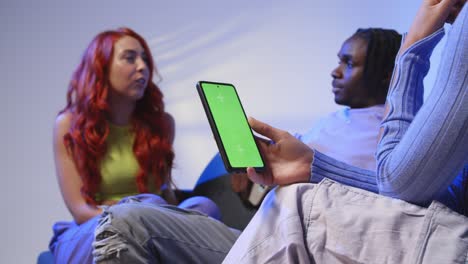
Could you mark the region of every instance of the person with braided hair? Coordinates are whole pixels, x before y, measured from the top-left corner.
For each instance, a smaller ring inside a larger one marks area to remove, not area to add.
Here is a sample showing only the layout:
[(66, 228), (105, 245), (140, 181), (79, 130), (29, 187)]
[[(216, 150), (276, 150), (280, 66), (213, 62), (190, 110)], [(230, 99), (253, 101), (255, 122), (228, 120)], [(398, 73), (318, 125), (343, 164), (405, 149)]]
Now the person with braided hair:
[(301, 141), (313, 148), (333, 158), (357, 167), (375, 171), (376, 167), (375, 154), (377, 146), (377, 137), (384, 111), (384, 106), (393, 69), (396, 55), (400, 47), (401, 35), (394, 30), (378, 28), (360, 28), (343, 43), (338, 54), (339, 64), (332, 72), (332, 87), (335, 103), (346, 107), (321, 119), (306, 133), (302, 135), (297, 135)]
[[(468, 7), (465, 0), (424, 0), (409, 31), (404, 40), (398, 53), (386, 103), (386, 112), (382, 124), (377, 152), (377, 172), (366, 171), (335, 160), (307, 146), (288, 133), (252, 118), (248, 120), (253, 130), (271, 140), (259, 139), (260, 149), (264, 155), (268, 169), (258, 174), (252, 167), (246, 170), (251, 180), (260, 184), (280, 186), (269, 193), (254, 217), (238, 239), (223, 263), (468, 263), (468, 155)], [(434, 48), (444, 35), (444, 22), (453, 23), (448, 35), (436, 81), (427, 100), (423, 102), (423, 79), (429, 69), (429, 59)]]
[[(326, 115), (313, 124), (305, 134), (295, 133), (296, 137), (309, 146), (332, 158), (363, 169), (376, 171), (376, 161), (375, 154), (377, 147), (379, 131), (384, 112), (384, 106), (393, 69), (395, 58), (400, 47), (402, 36), (396, 30), (377, 28), (361, 28), (344, 41), (338, 53), (338, 66), (331, 72), (332, 82), (332, 90), (336, 104), (345, 106), (344, 108)], [(245, 175), (237, 174), (231, 174), (232, 188), (248, 206), (258, 206), (268, 189), (253, 183)]]

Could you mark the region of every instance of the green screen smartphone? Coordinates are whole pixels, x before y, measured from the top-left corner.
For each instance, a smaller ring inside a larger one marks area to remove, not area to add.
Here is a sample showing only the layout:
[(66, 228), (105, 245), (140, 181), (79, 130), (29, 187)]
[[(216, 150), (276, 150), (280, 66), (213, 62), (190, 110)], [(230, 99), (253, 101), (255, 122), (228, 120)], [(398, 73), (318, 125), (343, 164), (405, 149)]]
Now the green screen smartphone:
[(203, 81), (197, 82), (197, 89), (203, 105), (219, 150), (226, 168), (230, 172), (245, 172), (247, 167), (252, 167), (257, 171), (262, 171), (264, 168), (264, 161), (258, 147), (248, 122), (239, 98), (235, 88), (232, 84)]

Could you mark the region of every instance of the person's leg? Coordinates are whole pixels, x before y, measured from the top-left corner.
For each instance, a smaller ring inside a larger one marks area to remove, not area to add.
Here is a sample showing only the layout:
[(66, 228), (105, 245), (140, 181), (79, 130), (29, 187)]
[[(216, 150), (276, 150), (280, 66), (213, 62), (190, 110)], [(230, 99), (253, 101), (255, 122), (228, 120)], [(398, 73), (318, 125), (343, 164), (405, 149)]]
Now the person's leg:
[(315, 184), (296, 184), (277, 188), (270, 191), (265, 198), (259, 209), (236, 242), (223, 263), (243, 264), (252, 263), (310, 263), (310, 257), (306, 247), (305, 236), (305, 227), (303, 221), (304, 215), (307, 215), (311, 208), (316, 186)]
[(98, 222), (99, 216), (97, 216), (80, 225), (73, 222), (59, 222), (54, 225), (54, 237), (51, 242), (49, 247), (54, 255), (55, 263), (62, 263), (79, 264), (92, 263), (92, 242), (94, 238), (94, 231)]
[(465, 263), (468, 252), (468, 218), (458, 214), (446, 207), (436, 202), (428, 208), (418, 206), (399, 200), (387, 197), (327, 180), (317, 186), (310, 214), (304, 216), (304, 224), (306, 228), (306, 241), (309, 252), (317, 263)]
[(93, 244), (93, 255), (95, 263), (220, 263), (223, 259), (239, 235), (238, 231), (233, 230), (216, 220), (203, 214), (190, 210), (186, 210), (173, 206), (158, 206), (142, 203), (127, 203), (113, 206), (106, 210), (95, 232), (95, 240)]
[[(268, 195), (257, 213), (238, 239), (223, 263), (424, 263), (421, 259), (430, 263), (462, 263), (468, 252), (468, 219), (435, 202), (429, 209), (360, 189), (347, 186), (325, 179), (317, 185), (311, 184), (297, 184), (275, 189)], [(438, 250), (437, 247), (443, 247), (444, 251)]]
[(453, 211), (442, 204), (437, 202), (433, 202), (428, 209), (422, 225), (421, 232), (415, 245), (413, 259), (409, 263), (468, 263), (468, 218)]
[(137, 202), (149, 204), (158, 205), (166, 205), (168, 204), (166, 200), (165, 200), (160, 196), (155, 194), (147, 193), (143, 193), (135, 195), (124, 197), (118, 202), (119, 204), (126, 203), (133, 203)]
[[(57, 263), (78, 263), (76, 264), (92, 263), (93, 258), (92, 253), (92, 243), (94, 239), (94, 235), (95, 229), (101, 216), (96, 216), (80, 225), (78, 225), (74, 222), (57, 222), (54, 226), (54, 236), (49, 246), (50, 250), (53, 252), (55, 261)], [(163, 205), (168, 203), (158, 195), (145, 193), (127, 197), (124, 198), (119, 201), (120, 204), (125, 203), (133, 203), (137, 202), (158, 205)]]
[(221, 213), (219, 207), (210, 199), (206, 197), (202, 196), (195, 196), (187, 199), (182, 202), (178, 205), (178, 207), (184, 209), (195, 210), (205, 214), (217, 220), (221, 220)]

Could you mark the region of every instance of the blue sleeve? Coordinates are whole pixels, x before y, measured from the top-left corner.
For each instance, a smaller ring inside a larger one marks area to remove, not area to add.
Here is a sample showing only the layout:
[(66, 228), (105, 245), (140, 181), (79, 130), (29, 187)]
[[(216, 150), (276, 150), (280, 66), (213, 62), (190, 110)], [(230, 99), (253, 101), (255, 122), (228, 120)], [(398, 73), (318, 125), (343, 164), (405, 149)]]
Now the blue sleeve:
[(467, 82), (468, 60), (468, 51), (467, 40), (468, 36), (467, 19), (468, 5), (465, 5), (454, 24), (450, 32), (433, 89), (427, 101), (423, 103), (423, 79), (429, 68), (429, 59), (433, 49), (443, 35), (443, 30), (438, 31), (413, 45), (397, 59), (394, 79), (389, 90), (387, 101), (389, 112), (382, 122), (383, 136), (378, 146), (377, 153), (378, 167), (374, 182), (371, 181), (371, 174), (348, 165), (334, 161), (318, 152), (312, 164), (312, 182), (317, 181), (325, 177), (353, 186), (376, 191), (384, 195), (401, 199), (418, 204), (427, 204), (447, 190), (467, 161), (468, 137), (468, 86)]
[(328, 178), (344, 184), (374, 192), (378, 192), (376, 181), (376, 176), (375, 172), (352, 166), (327, 156), (315, 150), (314, 159), (311, 172), (312, 176), (310, 182), (317, 183), (324, 178)]

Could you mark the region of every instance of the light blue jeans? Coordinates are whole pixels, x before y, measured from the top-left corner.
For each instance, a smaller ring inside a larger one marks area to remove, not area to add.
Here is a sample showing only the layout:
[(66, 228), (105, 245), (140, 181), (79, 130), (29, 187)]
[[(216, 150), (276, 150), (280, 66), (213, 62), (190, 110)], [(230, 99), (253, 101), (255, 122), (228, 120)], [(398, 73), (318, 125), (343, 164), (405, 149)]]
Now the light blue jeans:
[(95, 240), (93, 244), (93, 255), (95, 263), (206, 263), (221, 263), (240, 233), (239, 231), (231, 229), (219, 221), (197, 211), (184, 209), (170, 205), (154, 206), (138, 202), (129, 202), (110, 207), (104, 213), (95, 231)]
[[(92, 247), (92, 243), (95, 236), (95, 232), (100, 220), (106, 218), (99, 215), (80, 225), (72, 221), (62, 221), (55, 223), (53, 227), (54, 235), (49, 245), (50, 250), (53, 252), (56, 263), (75, 263), (80, 264), (93, 262)], [(206, 197), (197, 196), (184, 200), (175, 210), (185, 211), (189, 214), (202, 215), (206, 218), (210, 218), (220, 219), (220, 210), (215, 203)], [(122, 207), (138, 207), (158, 208), (168, 206), (166, 201), (159, 196), (151, 194), (141, 194), (124, 198), (116, 205), (108, 207), (103, 207), (105, 212), (103, 215), (107, 215), (107, 219), (109, 219), (108, 212), (113, 212), (118, 211)], [(135, 215), (135, 212), (128, 216), (137, 219), (146, 219), (146, 217)], [(130, 219), (133, 224), (137, 222)]]

